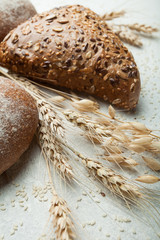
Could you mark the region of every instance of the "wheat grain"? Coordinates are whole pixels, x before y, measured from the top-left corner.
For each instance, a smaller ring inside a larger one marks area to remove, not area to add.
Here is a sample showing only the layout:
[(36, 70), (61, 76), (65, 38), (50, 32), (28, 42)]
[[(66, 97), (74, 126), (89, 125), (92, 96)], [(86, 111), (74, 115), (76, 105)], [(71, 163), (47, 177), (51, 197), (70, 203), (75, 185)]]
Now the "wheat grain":
[(65, 101), (66, 99), (64, 97), (60, 96), (53, 96), (55, 97), (51, 97), (47, 100), (52, 101), (54, 102), (52, 103), (61, 103)]
[(120, 146), (116, 145), (118, 144), (113, 144), (113, 143), (112, 139), (109, 139), (105, 140), (102, 144), (102, 148), (106, 149), (105, 150), (105, 154), (110, 155), (110, 153), (113, 154), (111, 153), (116, 154), (122, 154), (122, 150), (121, 150)]
[(131, 158), (128, 158), (124, 160), (125, 161), (120, 162), (120, 165), (127, 168), (131, 168), (137, 166), (138, 164), (135, 160)]
[(145, 151), (145, 147), (137, 145), (138, 144), (134, 144), (130, 143), (132, 144), (128, 144), (128, 146), (127, 146), (129, 150), (131, 150), (137, 153), (141, 153)]
[(160, 153), (160, 142), (156, 141), (152, 142), (149, 148), (149, 150), (157, 153)]
[(108, 109), (108, 112), (111, 118), (114, 119), (115, 117), (115, 109), (110, 105)]
[(94, 120), (101, 125), (105, 125), (107, 128), (108, 126), (111, 127), (112, 126), (114, 130), (115, 128), (115, 127), (113, 123), (111, 122), (112, 121), (105, 118), (101, 117), (98, 117)]
[(112, 155), (104, 157), (103, 159), (108, 161), (111, 162), (116, 163), (121, 166), (125, 167), (130, 168), (137, 166), (138, 164), (134, 159), (123, 157), (124, 156), (117, 154), (119, 155), (115, 154), (112, 154)]
[(109, 156), (104, 157), (106, 158), (104, 159), (110, 162), (112, 162), (121, 163), (125, 161), (125, 158), (119, 154), (113, 154)]
[(150, 145), (152, 141), (153, 140), (151, 136), (144, 136), (146, 137), (141, 137), (132, 141), (132, 144), (137, 145), (135, 144), (142, 146), (148, 145), (149, 144)]
[(119, 130), (115, 129), (116, 130), (113, 130), (112, 134), (112, 138), (117, 141), (122, 143), (126, 143), (130, 142), (129, 136), (128, 136), (123, 132)]
[(143, 182), (141, 183), (153, 184), (158, 182), (159, 180), (160, 182), (160, 178), (157, 177), (152, 175), (146, 175), (142, 176), (138, 176), (140, 177), (136, 178), (136, 181)]
[(98, 103), (87, 99), (77, 100), (73, 99), (73, 102), (71, 102), (71, 105), (78, 110), (82, 112), (94, 112), (99, 109), (99, 107)]
[(153, 170), (158, 171), (160, 170), (160, 163), (154, 159), (149, 157), (142, 156), (143, 159), (148, 167)]
[(123, 130), (121, 129), (128, 130), (134, 130), (138, 132), (136, 133), (142, 133), (140, 134), (144, 133), (142, 134), (147, 134), (151, 132), (145, 125), (139, 122), (126, 122), (128, 123), (123, 123), (117, 127), (119, 128), (117, 129)]

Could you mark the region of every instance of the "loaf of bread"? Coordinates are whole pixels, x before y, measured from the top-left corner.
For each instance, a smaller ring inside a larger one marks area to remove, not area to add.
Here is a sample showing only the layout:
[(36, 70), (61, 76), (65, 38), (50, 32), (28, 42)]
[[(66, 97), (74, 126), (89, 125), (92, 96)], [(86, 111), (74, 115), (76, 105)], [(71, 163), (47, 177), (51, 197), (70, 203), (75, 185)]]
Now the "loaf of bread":
[(8, 79), (0, 76), (0, 174), (1, 174), (17, 161), (24, 152), (29, 146), (36, 130), (38, 122), (38, 114), (35, 102), (33, 98), (22, 88), (19, 85)]
[(0, 65), (6, 67), (14, 72), (22, 74), (26, 76), (31, 77), (35, 80), (41, 80), (54, 85), (68, 88), (69, 89), (89, 93), (108, 101), (117, 106), (126, 109), (131, 109), (135, 107), (139, 99), (140, 87), (140, 79), (138, 70), (136, 64), (132, 55), (119, 39), (108, 27), (106, 23), (102, 21), (98, 15), (89, 9), (79, 5), (74, 5), (57, 8), (39, 15), (35, 15), (32, 19), (25, 22), (9, 33), (0, 45)]
[(0, 3), (0, 41), (2, 41), (5, 36), (9, 33), (9, 31), (16, 27), (21, 23), (28, 19), (36, 14), (36, 11), (34, 7), (29, 0), (1, 0)]

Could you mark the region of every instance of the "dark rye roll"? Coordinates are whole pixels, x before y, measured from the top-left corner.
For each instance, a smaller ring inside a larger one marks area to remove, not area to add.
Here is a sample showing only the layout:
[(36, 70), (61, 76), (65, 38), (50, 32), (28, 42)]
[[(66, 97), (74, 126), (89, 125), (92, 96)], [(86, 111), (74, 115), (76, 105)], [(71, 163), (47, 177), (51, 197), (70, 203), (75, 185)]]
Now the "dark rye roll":
[(56, 8), (52, 10), (35, 16), (31, 19), (22, 24), (8, 34), (4, 40), (0, 45), (0, 64), (14, 72), (19, 73), (32, 78), (36, 80), (40, 79), (55, 86), (65, 87), (69, 89), (92, 94), (105, 100), (112, 104), (125, 109), (131, 109), (135, 107), (138, 101), (140, 92), (140, 79), (138, 70), (136, 64), (132, 55), (115, 34), (110, 30), (105, 22), (95, 13), (89, 9), (79, 5)]
[(18, 25), (36, 14), (36, 11), (34, 7), (29, 0), (0, 0), (0, 40), (1, 42), (4, 38), (9, 32), (9, 31), (18, 26)]
[(27, 149), (32, 140), (37, 127), (38, 121), (38, 113), (35, 101), (26, 91), (17, 84), (10, 80), (11, 79), (5, 78), (0, 76), (0, 174), (1, 174), (16, 162), (20, 157)]

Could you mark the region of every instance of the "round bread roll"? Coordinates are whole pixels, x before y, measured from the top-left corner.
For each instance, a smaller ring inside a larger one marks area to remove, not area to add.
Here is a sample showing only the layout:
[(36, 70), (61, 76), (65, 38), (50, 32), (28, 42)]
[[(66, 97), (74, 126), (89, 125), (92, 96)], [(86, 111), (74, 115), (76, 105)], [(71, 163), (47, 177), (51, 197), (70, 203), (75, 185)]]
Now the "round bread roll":
[(38, 121), (38, 113), (34, 99), (22, 88), (16, 83), (7, 78), (0, 77), (0, 132), (0, 174), (1, 174), (17, 161), (20, 157), (27, 149), (32, 140), (37, 127)]
[(21, 23), (28, 19), (36, 14), (36, 11), (34, 7), (29, 0), (1, 0), (0, 3), (0, 41), (2, 41), (5, 36), (6, 36), (8, 32), (17, 26)]

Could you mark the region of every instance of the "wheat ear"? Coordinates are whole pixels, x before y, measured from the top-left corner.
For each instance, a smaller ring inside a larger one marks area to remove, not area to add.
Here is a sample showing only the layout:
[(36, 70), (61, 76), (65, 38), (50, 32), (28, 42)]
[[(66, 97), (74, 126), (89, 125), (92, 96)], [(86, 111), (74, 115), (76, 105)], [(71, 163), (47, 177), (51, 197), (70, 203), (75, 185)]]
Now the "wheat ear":
[[(109, 114), (112, 119), (104, 119), (100, 118), (94, 119), (85, 114), (79, 113), (73, 110), (67, 110), (63, 112), (67, 120), (73, 123), (84, 131), (84, 135), (92, 142), (97, 143), (105, 150), (105, 157), (102, 158), (106, 160), (115, 163), (122, 166), (132, 168), (139, 164), (134, 159), (128, 158), (122, 155), (123, 150), (125, 149), (130, 152), (134, 151), (135, 153), (139, 154), (144, 152), (149, 151), (153, 153), (158, 153), (159, 151), (160, 142), (156, 140), (158, 136), (152, 136), (152, 131), (147, 128), (144, 124), (136, 122), (127, 122), (125, 123), (117, 122), (115, 116), (115, 110), (109, 106)], [(153, 169), (158, 171), (160, 168), (154, 159), (148, 159), (148, 164), (145, 160), (146, 165)]]
[(113, 25), (109, 25), (109, 26), (112, 30), (122, 41), (134, 46), (139, 47), (141, 47), (143, 45), (141, 40), (139, 36), (132, 31), (132, 30), (127, 27), (121, 26), (122, 25), (117, 25), (111, 24)]
[(44, 157), (48, 159), (48, 161), (52, 162), (55, 167), (64, 179), (64, 177), (65, 177), (70, 180), (73, 178), (73, 170), (68, 161), (68, 158), (61, 146), (60, 142), (59, 141), (56, 137), (56, 134), (54, 137), (49, 127), (46, 126), (43, 121), (40, 121), (39, 124), (38, 133), (37, 135), (39, 144), (42, 150)]
[(49, 176), (50, 181), (52, 184), (52, 194), (53, 196), (51, 206), (49, 210), (50, 214), (50, 216), (52, 219), (53, 227), (55, 228), (56, 238), (58, 240), (71, 240), (75, 239), (75, 234), (74, 230), (75, 230), (73, 222), (71, 216), (71, 212), (67, 205), (67, 203), (65, 200), (58, 196), (54, 187), (52, 179), (50, 166), (49, 162), (47, 158), (45, 158)]
[(124, 199), (127, 204), (128, 202), (128, 200), (135, 201), (135, 198), (142, 198), (143, 196), (141, 192), (141, 189), (136, 185), (130, 183), (130, 180), (115, 172), (111, 169), (105, 166), (101, 163), (100, 162), (93, 159), (84, 157), (83, 155), (71, 147), (71, 146), (66, 145), (70, 151), (71, 151), (80, 159), (82, 163), (92, 175), (94, 177), (97, 179), (99, 179), (102, 184), (112, 193)]
[(122, 16), (124, 16), (125, 12), (124, 10), (116, 12), (114, 11), (110, 13), (105, 13), (101, 18), (105, 21), (114, 20), (112, 19), (118, 18)]
[(53, 224), (53, 227), (56, 228), (56, 231), (55, 231), (57, 239), (64, 240), (69, 240), (74, 239), (75, 235), (72, 230), (74, 227), (72, 220), (70, 219), (70, 215), (71, 213), (69, 209), (65, 200), (61, 198), (55, 193), (53, 195), (52, 204), (49, 211), (51, 215)]
[(158, 29), (151, 26), (148, 26), (144, 24), (140, 24), (136, 23), (134, 24), (126, 25), (122, 25), (125, 26), (131, 29), (132, 30), (134, 30), (138, 32), (142, 32), (148, 34), (152, 34), (153, 32), (157, 32), (158, 30)]

